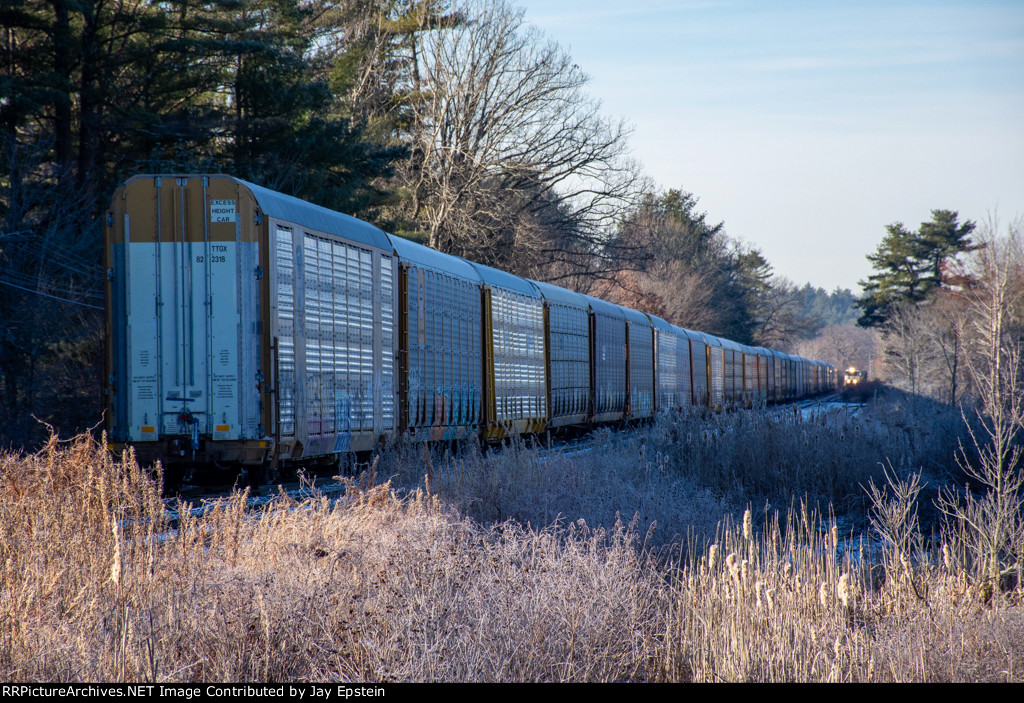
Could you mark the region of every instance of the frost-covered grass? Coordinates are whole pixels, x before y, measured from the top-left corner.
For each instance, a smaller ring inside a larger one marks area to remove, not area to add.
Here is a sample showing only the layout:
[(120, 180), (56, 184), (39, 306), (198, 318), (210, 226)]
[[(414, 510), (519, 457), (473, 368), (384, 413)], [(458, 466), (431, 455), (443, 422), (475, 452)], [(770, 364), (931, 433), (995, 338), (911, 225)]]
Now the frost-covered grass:
[[(548, 456), (523, 444), (491, 457), (472, 452), (460, 459), (425, 456), (415, 449), (382, 458), (375, 472), (396, 482), (377, 483), (371, 474), (349, 482), (343, 500), (281, 498), (255, 510), (239, 494), (201, 515), (184, 511), (175, 530), (165, 517), (157, 483), (130, 460), (116, 461), (88, 437), (51, 445), (35, 456), (0, 456), (0, 678), (6, 681), (44, 680), (257, 681), (312, 680), (491, 681), (1020, 681), (1024, 676), (1024, 623), (1016, 590), (987, 589), (970, 578), (954, 543), (940, 556), (907, 551), (900, 545), (881, 546), (849, 540), (811, 507), (848, 490), (826, 448), (828, 433), (851, 431), (833, 419), (805, 425), (740, 413), (713, 419), (682, 418), (627, 435), (601, 433), (591, 449)], [(756, 462), (807, 447), (800, 462), (822, 457), (821, 466), (802, 473), (784, 467), (768, 480), (751, 475)], [(884, 431), (867, 418), (859, 432), (878, 438), (875, 451), (908, 436), (906, 427)], [(740, 502), (747, 491), (784, 509), (744, 511)], [(790, 493), (807, 494), (806, 501), (782, 499), (787, 482), (807, 475)], [(781, 423), (786, 438), (764, 434)], [(742, 447), (767, 442), (760, 453)]]
[(635, 522), (645, 531), (656, 522), (651, 538), (658, 544), (668, 544), (686, 537), (699, 541), (712, 536), (722, 515), (741, 513), (748, 504), (762, 515), (803, 499), (823, 512), (832, 511), (857, 523), (866, 523), (869, 481), (884, 481), (884, 468), (891, 467), (899, 476), (922, 467), (928, 472), (942, 476), (954, 465), (953, 454), (962, 431), (962, 419), (958, 411), (893, 393), (871, 406), (853, 413), (831, 408), (803, 410), (788, 408), (713, 414), (688, 413), (667, 415), (628, 431), (597, 430), (589, 443), (554, 452), (540, 452), (530, 443), (514, 442), (498, 451), (482, 453), (473, 446), (454, 459), (451, 454), (404, 447), (384, 455), (378, 474), (394, 478), (397, 485), (419, 487), (458, 507), (461, 513), (484, 523), (509, 519), (545, 527), (557, 519), (572, 521), (583, 519), (589, 525), (610, 528), (618, 521)]

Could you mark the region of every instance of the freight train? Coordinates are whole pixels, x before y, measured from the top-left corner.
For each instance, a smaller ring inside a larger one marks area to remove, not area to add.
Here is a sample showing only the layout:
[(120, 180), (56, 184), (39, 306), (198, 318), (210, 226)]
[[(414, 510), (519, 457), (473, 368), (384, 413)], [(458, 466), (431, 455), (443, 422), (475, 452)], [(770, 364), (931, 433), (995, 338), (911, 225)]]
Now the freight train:
[(661, 412), (695, 406), (713, 410), (807, 397), (836, 387), (836, 369), (831, 365), (676, 327), (658, 317), (432, 250), (350, 217), (228, 175), (136, 175), (116, 190), (105, 224), (108, 434), (113, 447), (133, 446), (141, 463), (160, 460), (169, 474), (194, 466), (245, 468), (257, 476), (271, 466), (335, 462), (341, 457), (373, 450), (401, 437), (416, 442), (468, 439), (499, 440), (510, 436), (649, 418)]

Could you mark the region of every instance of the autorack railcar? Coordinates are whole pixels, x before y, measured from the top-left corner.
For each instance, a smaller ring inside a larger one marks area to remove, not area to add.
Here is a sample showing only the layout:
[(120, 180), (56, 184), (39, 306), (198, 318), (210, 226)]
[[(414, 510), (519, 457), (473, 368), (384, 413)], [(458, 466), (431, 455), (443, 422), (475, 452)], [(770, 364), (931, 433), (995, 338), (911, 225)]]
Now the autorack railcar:
[(398, 237), (389, 237), (399, 262), (397, 362), (398, 372), (398, 432), (415, 441), (447, 441), (464, 439), (475, 435), (480, 425), (484, 394), (481, 333), (482, 303), (480, 291), (481, 279), (476, 269), (466, 261)]
[(590, 306), (585, 296), (545, 282), (531, 281), (541, 294), (544, 302), (544, 324), (547, 405), (549, 409), (547, 427), (554, 428), (586, 424), (592, 412), (591, 401), (591, 351), (589, 347), (589, 324)]

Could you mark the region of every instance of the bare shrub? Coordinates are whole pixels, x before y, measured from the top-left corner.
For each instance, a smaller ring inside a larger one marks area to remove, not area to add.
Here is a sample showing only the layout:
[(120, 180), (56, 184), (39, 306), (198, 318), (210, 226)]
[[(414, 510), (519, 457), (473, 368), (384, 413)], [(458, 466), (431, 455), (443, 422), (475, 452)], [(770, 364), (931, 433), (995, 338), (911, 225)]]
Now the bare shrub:
[(667, 414), (628, 432), (596, 431), (588, 444), (545, 453), (535, 445), (517, 439), (498, 451), (479, 451), (475, 446), (456, 455), (410, 448), (387, 455), (381, 468), (384, 476), (395, 476), (398, 486), (419, 486), (458, 506), (465, 515), (484, 523), (512, 520), (540, 527), (558, 520), (585, 520), (588, 525), (612, 529), (617, 521), (636, 521), (643, 531), (655, 525), (650, 544), (659, 547), (687, 537), (698, 542), (712, 538), (721, 515), (740, 512), (745, 504), (787, 506), (794, 497), (804, 496), (823, 509), (831, 503), (840, 513), (864, 516), (869, 502), (861, 486), (884, 480), (882, 465), (888, 461), (899, 478), (924, 466), (932, 474), (948, 469), (962, 425), (955, 410), (893, 392), (888, 400), (855, 413), (825, 406), (804, 412), (799, 409), (746, 411), (704, 417), (698, 413)]
[(905, 581), (915, 588), (915, 566), (924, 548), (918, 517), (917, 500), (922, 488), (920, 472), (910, 474), (904, 481), (885, 469), (886, 486), (879, 486), (870, 480), (868, 490), (872, 502), (871, 521), (872, 528), (882, 541), (882, 563), (888, 580), (896, 579)]
[(867, 505), (861, 486), (883, 479), (882, 464), (889, 461), (899, 476), (923, 466), (934, 472), (945, 469), (962, 428), (954, 411), (931, 404), (901, 404), (904, 397), (894, 392), (891, 397), (856, 412), (822, 406), (804, 411), (796, 408), (721, 414), (708, 419), (687, 415), (671, 420), (665, 444), (658, 449), (670, 456), (672, 468), (698, 485), (709, 487), (733, 498), (734, 502), (788, 504), (793, 496), (805, 496), (823, 509), (830, 503), (837, 512), (865, 515)]

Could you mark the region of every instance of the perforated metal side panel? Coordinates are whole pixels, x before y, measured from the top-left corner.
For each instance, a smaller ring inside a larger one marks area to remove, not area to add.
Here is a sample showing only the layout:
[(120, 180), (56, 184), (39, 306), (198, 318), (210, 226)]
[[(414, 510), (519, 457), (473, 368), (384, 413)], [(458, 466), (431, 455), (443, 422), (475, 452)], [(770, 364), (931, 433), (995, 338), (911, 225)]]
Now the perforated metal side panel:
[(583, 418), (589, 411), (590, 378), (588, 340), (588, 315), (586, 309), (550, 302), (548, 309), (549, 325), (552, 419), (570, 417)]
[(626, 359), (625, 354), (626, 332), (624, 319), (611, 317), (600, 313), (593, 313), (593, 364), (595, 381), (594, 416), (613, 414), (620, 415), (625, 412), (626, 390)]
[(408, 277), (407, 315), (408, 335), (408, 426), (416, 430), (414, 438), (435, 440), (452, 439), (467, 435), (479, 422), (482, 393), (481, 387), (480, 298), (478, 285), (474, 282), (422, 267), (410, 266), (405, 270)]
[(496, 421), (508, 427), (517, 420), (542, 420), (546, 418), (546, 393), (544, 373), (544, 345), (543, 306), (540, 297), (532, 298), (515, 292), (495, 287), (491, 289), (491, 312), (493, 343)]
[(706, 343), (703, 339), (688, 333), (690, 344), (691, 376), (693, 385), (692, 396), (694, 404), (703, 407), (707, 407), (710, 401), (709, 394), (709, 387), (708, 348)]
[(714, 408), (724, 406), (725, 398), (724, 356), (722, 347), (718, 346), (714, 346), (709, 342), (708, 347), (709, 369), (710, 388), (709, 389), (711, 405)]
[(628, 325), (629, 338), (630, 392), (630, 413), (633, 418), (649, 418), (653, 413), (654, 390), (653, 345), (652, 329), (649, 325), (637, 324), (631, 321)]
[(274, 251), (274, 297), (272, 305), (275, 335), (278, 339), (278, 377), (282, 437), (298, 440), (306, 456), (353, 450), (354, 437), (372, 445), (378, 435), (393, 431), (395, 422), (394, 387), (394, 277), (392, 257), (328, 236), (277, 223), (273, 225)]
[(678, 344), (676, 335), (672, 331), (658, 329), (656, 333), (657, 379), (657, 390), (656, 403), (658, 411), (676, 409), (681, 405), (680, 398), (678, 367)]
[(690, 348), (689, 339), (679, 331), (674, 331), (676, 336), (678, 392), (678, 404), (683, 407), (693, 404), (692, 391)]

